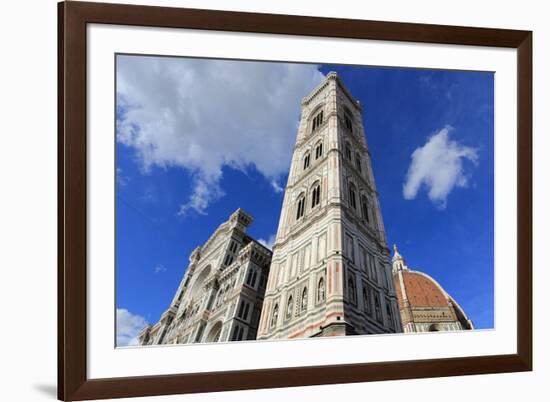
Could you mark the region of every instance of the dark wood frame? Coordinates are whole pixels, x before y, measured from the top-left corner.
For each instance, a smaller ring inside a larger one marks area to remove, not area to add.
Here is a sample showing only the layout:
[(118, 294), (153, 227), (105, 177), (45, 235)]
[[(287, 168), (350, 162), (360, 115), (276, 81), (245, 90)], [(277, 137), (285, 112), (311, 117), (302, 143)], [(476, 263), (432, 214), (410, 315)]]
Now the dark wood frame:
[[(62, 400), (76, 400), (266, 388), (476, 374), (524, 371), (532, 370), (532, 32), (525, 31), (325, 18), (159, 7), (93, 3), (66, 2), (58, 4), (58, 398)], [(88, 379), (86, 372), (86, 263), (87, 259), (86, 232), (87, 191), (86, 164), (86, 28), (88, 23), (199, 29), (414, 42), (517, 48), (518, 96), (517, 156), (518, 160), (517, 225), (518, 251), (517, 281), (517, 354), (506, 355), (290, 368), (120, 378)]]

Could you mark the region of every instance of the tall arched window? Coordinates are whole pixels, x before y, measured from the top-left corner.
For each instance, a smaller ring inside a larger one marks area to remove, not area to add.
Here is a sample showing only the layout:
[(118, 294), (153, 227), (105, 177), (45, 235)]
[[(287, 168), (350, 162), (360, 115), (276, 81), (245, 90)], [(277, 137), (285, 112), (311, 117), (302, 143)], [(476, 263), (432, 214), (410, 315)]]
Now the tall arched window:
[(313, 208), (318, 205), (319, 205), (320, 201), (320, 183), (319, 185), (318, 183), (314, 185), (311, 198), (311, 208)]
[(304, 156), (304, 160), (303, 169), (305, 170), (309, 167), (310, 163), (310, 154), (309, 152)]
[(322, 142), (321, 142), (317, 144), (315, 151), (315, 159), (317, 159), (321, 157), (323, 153), (323, 146)]
[(296, 216), (296, 220), (301, 219), (299, 218), (303, 217), (305, 208), (305, 198), (304, 196), (300, 196), (298, 200), (297, 207)]
[(346, 109), (344, 113), (344, 122), (347, 129), (351, 132), (353, 132), (353, 126), (351, 114), (347, 108)]
[(303, 312), (307, 310), (308, 300), (307, 287), (304, 287), (303, 292), (302, 290), (301, 307), (301, 311)]
[(317, 288), (317, 301), (318, 303), (324, 301), (325, 299), (325, 287), (324, 278), (320, 278)]
[(370, 222), (369, 218), (368, 203), (367, 197), (363, 195), (361, 198), (362, 215), (363, 217), (366, 221), (368, 223)]
[(362, 168), (361, 163), (361, 159), (359, 154), (356, 154), (355, 163), (357, 169), (361, 174)]
[(375, 294), (375, 307), (376, 319), (380, 322), (382, 322), (382, 316), (380, 302), (378, 294)]
[(289, 296), (287, 303), (286, 315), (286, 319), (288, 319), (292, 317), (293, 305), (293, 298), (292, 296), (293, 295)]
[(357, 207), (356, 202), (356, 189), (354, 184), (350, 182), (349, 187), (349, 198), (350, 206), (354, 209), (358, 208)]
[(346, 157), (350, 162), (352, 159), (351, 149), (349, 143), (346, 143), (345, 148), (345, 153)]
[(351, 276), (348, 280), (348, 294), (350, 301), (354, 304), (358, 303), (357, 302), (357, 297), (356, 292), (355, 283), (352, 277)]
[(274, 306), (271, 319), (270, 326), (273, 327), (276, 325), (278, 318), (278, 311), (279, 307), (277, 302)]
[(310, 131), (314, 132), (317, 128), (321, 126), (323, 122), (323, 112), (322, 110), (318, 113), (317, 113), (313, 119), (312, 124), (312, 130)]

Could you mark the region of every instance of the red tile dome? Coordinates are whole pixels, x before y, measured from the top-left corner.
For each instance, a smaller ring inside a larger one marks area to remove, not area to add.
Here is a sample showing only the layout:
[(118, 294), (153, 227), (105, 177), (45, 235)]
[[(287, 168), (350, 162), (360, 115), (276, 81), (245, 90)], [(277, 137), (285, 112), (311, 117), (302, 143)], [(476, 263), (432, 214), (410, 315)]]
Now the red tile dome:
[[(407, 271), (403, 271), (403, 277), (405, 289), (410, 306), (421, 307), (442, 307), (448, 305), (448, 299), (446, 295), (435, 281), (427, 275), (416, 272)], [(398, 277), (396, 275), (395, 280), (396, 291), (400, 304), (402, 303), (403, 297), (401, 288)]]

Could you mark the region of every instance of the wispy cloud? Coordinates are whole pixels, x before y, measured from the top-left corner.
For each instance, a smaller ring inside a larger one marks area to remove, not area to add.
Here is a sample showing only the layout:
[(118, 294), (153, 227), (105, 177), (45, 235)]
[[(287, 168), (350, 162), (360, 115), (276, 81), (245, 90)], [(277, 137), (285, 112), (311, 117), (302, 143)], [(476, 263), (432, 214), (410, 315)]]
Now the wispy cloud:
[(276, 179), (274, 179), (271, 181), (271, 185), (275, 193), (282, 193), (284, 189), (281, 187)]
[(151, 57), (117, 56), (117, 141), (135, 149), (143, 172), (155, 167), (177, 167), (186, 169), (191, 175), (193, 183), (188, 200), (182, 202), (179, 212), (183, 216), (191, 212), (206, 214), (209, 205), (225, 195), (221, 185), (223, 167), (230, 167), (244, 171), (253, 166), (265, 177), (276, 192), (282, 190), (276, 180), (288, 169), (299, 116), (301, 98), (315, 87), (323, 78), (315, 65)]
[(149, 323), (141, 316), (133, 314), (126, 309), (117, 308), (116, 315), (116, 342), (117, 346), (133, 346), (138, 345), (138, 339), (137, 337), (143, 328)]
[(449, 139), (449, 135), (453, 128), (450, 126), (446, 126), (430, 137), (425, 144), (414, 151), (411, 156), (411, 163), (408, 170), (403, 187), (403, 195), (405, 199), (414, 199), (421, 188), (425, 188), (431, 201), (440, 209), (446, 208), (448, 195), (456, 187), (467, 187), (469, 178), (465, 171), (463, 161), (467, 160), (476, 164), (478, 158), (477, 149), (460, 144), (456, 141)]
[(262, 238), (258, 239), (258, 242), (266, 247), (271, 250), (275, 241), (276, 237), (276, 234), (273, 234), (269, 236), (267, 240), (266, 240)]
[(160, 264), (157, 264), (154, 268), (154, 273), (156, 274), (164, 272), (168, 271), (167, 270), (167, 269), (164, 265)]

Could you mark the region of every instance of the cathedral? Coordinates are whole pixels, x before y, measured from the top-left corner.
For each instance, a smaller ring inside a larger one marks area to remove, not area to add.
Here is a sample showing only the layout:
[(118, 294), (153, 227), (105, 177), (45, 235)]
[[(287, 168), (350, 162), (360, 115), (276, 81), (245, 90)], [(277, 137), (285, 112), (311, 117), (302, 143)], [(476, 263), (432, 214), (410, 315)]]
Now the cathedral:
[[(300, 120), (275, 241), (272, 252), (245, 233), (253, 218), (239, 208), (218, 228), (206, 243), (194, 250), (190, 257), (190, 263), (170, 306), (155, 325), (145, 327), (139, 336), (139, 345), (279, 339), (444, 330), (470, 329), (474, 328), (459, 306), (434, 280), (419, 272), (409, 271), (397, 251), (391, 260), (363, 125), (361, 105), (346, 88), (336, 73), (330, 72), (321, 84), (302, 100)], [(428, 304), (424, 303), (423, 296), (429, 296)]]
[(139, 335), (139, 345), (146, 345), (251, 340), (256, 339), (259, 319), (271, 258), (271, 251), (246, 234), (246, 229), (252, 222), (251, 216), (240, 209), (232, 214), (226, 222), (219, 226), (206, 243), (194, 250), (189, 259), (189, 265), (172, 301), (170, 306), (155, 325), (146, 327)]

